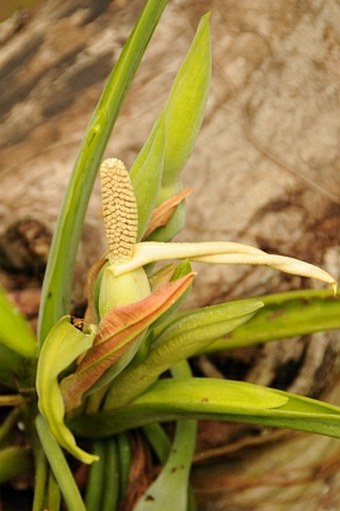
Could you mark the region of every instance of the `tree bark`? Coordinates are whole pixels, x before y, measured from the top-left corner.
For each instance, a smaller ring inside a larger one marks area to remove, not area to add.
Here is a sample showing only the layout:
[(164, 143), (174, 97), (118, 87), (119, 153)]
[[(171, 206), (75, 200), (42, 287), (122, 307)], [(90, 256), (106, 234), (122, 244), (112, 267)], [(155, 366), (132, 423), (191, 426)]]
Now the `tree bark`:
[[(319, 264), (339, 279), (340, 127), (340, 2), (333, 0), (302, 2), (298, 0), (246, 0), (240, 3), (233, 0), (173, 0), (167, 7), (124, 106), (107, 150), (107, 156), (117, 156), (130, 166), (164, 103), (172, 80), (191, 41), (200, 16), (211, 8), (214, 64), (212, 86), (206, 117), (195, 149), (184, 175), (184, 183), (195, 190), (187, 202), (188, 220), (180, 239), (193, 240), (223, 239), (243, 242)], [(82, 136), (105, 81), (143, 4), (142, 0), (49, 0), (34, 10), (3, 23), (0, 32), (0, 118), (0, 174), (2, 195), (0, 203), (0, 280), (10, 289), (38, 284), (47, 255), (48, 242)], [(214, 463), (197, 463), (193, 477), (202, 510), (299, 511), (307, 505), (310, 511), (336, 509), (340, 487), (339, 468), (340, 442), (316, 436), (225, 425), (201, 424), (200, 447)], [(240, 367), (245, 380), (267, 385), (279, 383), (280, 387), (337, 402), (339, 366), (339, 336), (335, 333), (277, 342), (227, 355), (224, 363), (235, 371)], [(318, 285), (265, 269), (200, 267), (198, 284), (189, 303), (193, 306), (209, 304), (231, 298)], [(80, 296), (85, 270), (105, 249), (101, 221), (98, 188), (90, 203), (79, 256), (75, 296)], [(203, 372), (217, 370), (213, 359), (197, 361)]]

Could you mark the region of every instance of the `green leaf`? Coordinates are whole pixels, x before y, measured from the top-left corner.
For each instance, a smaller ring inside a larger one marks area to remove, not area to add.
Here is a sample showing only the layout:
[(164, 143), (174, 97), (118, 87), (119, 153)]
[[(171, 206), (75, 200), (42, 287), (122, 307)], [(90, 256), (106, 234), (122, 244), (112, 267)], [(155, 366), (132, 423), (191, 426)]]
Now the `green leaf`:
[(20, 376), (25, 374), (25, 362), (23, 358), (17, 353), (11, 350), (0, 344), (0, 383), (8, 387), (13, 389), (17, 389), (17, 383), (18, 375), (21, 380)]
[(20, 313), (16, 306), (10, 301), (5, 292), (0, 285), (0, 343), (4, 346), (26, 358), (35, 358), (37, 353), (37, 345), (35, 336), (32, 329), (28, 323)]
[(39, 342), (43, 342), (47, 334), (58, 319), (68, 312), (76, 255), (89, 199), (101, 160), (123, 101), (151, 37), (167, 2), (166, 0), (149, 0), (134, 27), (112, 72), (90, 121), (77, 157), (60, 213), (55, 230), (44, 280), (39, 317)]
[(249, 320), (256, 311), (263, 306), (259, 300), (245, 300), (231, 305), (229, 313), (226, 306), (217, 306), (211, 309), (210, 308), (197, 319), (189, 313), (189, 319), (185, 325), (185, 315), (172, 329), (170, 323), (168, 335), (166, 328), (158, 340), (157, 338), (153, 348), (143, 362), (136, 366), (129, 367), (113, 381), (105, 402), (105, 409), (119, 408), (132, 400), (155, 382), (160, 375), (180, 361), (192, 356), (206, 345), (221, 336), (222, 332), (226, 333), (244, 322)]
[(335, 298), (330, 290), (302, 290), (257, 297), (265, 303), (263, 309), (246, 324), (240, 326), (225, 337), (218, 340), (204, 348), (203, 352), (207, 353), (247, 346), (300, 335), (306, 335), (318, 332), (331, 330), (340, 328), (340, 305), (339, 294)]
[[(176, 338), (182, 336), (197, 338), (204, 337), (212, 342), (212, 341), (220, 336), (219, 332), (223, 331), (227, 332), (235, 328), (233, 320), (245, 317), (259, 311), (264, 305), (261, 299), (255, 298), (249, 299), (237, 300), (180, 313), (174, 318), (170, 319), (166, 325), (162, 325), (155, 331), (156, 345), (166, 342), (171, 338)], [(241, 324), (245, 324), (243, 320)]]
[(10, 446), (0, 450), (0, 484), (11, 480), (18, 476), (22, 476), (29, 473), (32, 469), (32, 457), (30, 451), (27, 447), (15, 446)]
[[(176, 432), (174, 442), (172, 446), (168, 460), (157, 478), (152, 485), (148, 488), (143, 496), (133, 511), (149, 511), (161, 509), (163, 511), (186, 511), (188, 500), (188, 480), (195, 443), (196, 421), (191, 420), (187, 420), (178, 423), (176, 427)], [(190, 463), (183, 463), (187, 458)], [(192, 435), (195, 441), (190, 441)]]
[(46, 339), (40, 353), (37, 369), (36, 387), (38, 395), (38, 407), (41, 413), (46, 419), (52, 434), (62, 447), (86, 464), (97, 460), (97, 457), (89, 454), (78, 447), (72, 434), (64, 423), (65, 408), (58, 382), (58, 377), (60, 373), (70, 366), (70, 364), (86, 350), (91, 347), (96, 333), (92, 329), (87, 333), (83, 333), (71, 324), (69, 317), (63, 317), (59, 321), (52, 329)]
[(211, 14), (207, 13), (201, 20), (193, 42), (173, 83), (169, 97), (164, 110), (166, 130), (166, 138), (164, 166), (161, 192), (158, 199), (159, 204), (179, 191), (180, 180), (180, 173), (187, 161), (192, 151), (204, 116), (211, 76), (211, 48), (209, 18)]
[(116, 468), (120, 478), (116, 477), (117, 482), (119, 478), (119, 488), (120, 501), (123, 500), (127, 490), (128, 489), (130, 472), (132, 464), (132, 449), (130, 444), (128, 435), (125, 433), (121, 433), (115, 437), (116, 439), (116, 450), (117, 466)]
[[(138, 338), (147, 327), (173, 304), (186, 290), (190, 285), (195, 274), (191, 273), (182, 278), (158, 288), (155, 292), (140, 301), (112, 309), (110, 313), (101, 320), (93, 347), (88, 351), (81, 361), (75, 373), (63, 379), (61, 386), (66, 408), (69, 410), (80, 405), (82, 396), (100, 379), (102, 385), (108, 382), (105, 377), (104, 381), (102, 377), (117, 362)], [(108, 378), (111, 379), (111, 373)]]
[(164, 119), (162, 115), (156, 124), (147, 142), (143, 147), (130, 170), (130, 177), (133, 184), (137, 203), (138, 213), (138, 230), (137, 241), (141, 240), (150, 220), (159, 193), (163, 169), (165, 133), (164, 132)]
[[(160, 192), (157, 201), (157, 206), (179, 192), (181, 188), (181, 181), (180, 174), (192, 151), (204, 116), (211, 76), (211, 48), (209, 18), (211, 14), (207, 13), (201, 20), (193, 42), (174, 81), (166, 104), (162, 114), (165, 120), (165, 142), (164, 165)], [(159, 241), (169, 241), (182, 229), (185, 218), (185, 204), (181, 201), (166, 226), (159, 228), (152, 232), (148, 239)]]
[(96, 436), (101, 437), (154, 422), (165, 422), (183, 419), (215, 420), (241, 422), (292, 429), (340, 438), (340, 407), (335, 406), (308, 398), (248, 383), (242, 382), (204, 378), (195, 378), (184, 380), (161, 380), (156, 383), (146, 392), (129, 405), (119, 410), (107, 410), (91, 416), (74, 419), (71, 426), (79, 435), (89, 437)]
[(39, 438), (45, 453), (65, 501), (68, 511), (87, 511), (74, 478), (61, 449), (50, 430), (48, 424), (42, 415), (38, 415), (36, 419), (36, 425)]

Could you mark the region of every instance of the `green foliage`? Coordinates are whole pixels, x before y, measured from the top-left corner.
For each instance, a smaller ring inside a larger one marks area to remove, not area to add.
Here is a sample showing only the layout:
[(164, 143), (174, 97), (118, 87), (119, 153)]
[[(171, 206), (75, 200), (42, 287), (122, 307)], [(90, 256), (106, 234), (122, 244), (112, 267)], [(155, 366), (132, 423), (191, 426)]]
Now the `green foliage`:
[(88, 203), (100, 163), (123, 101), (151, 37), (167, 2), (166, 0), (148, 0), (109, 78), (105, 88), (90, 121), (77, 157), (55, 230), (44, 281), (39, 318), (39, 340), (41, 344), (55, 322), (68, 312), (76, 256)]
[[(44, 282), (39, 318), (38, 342), (31, 328), (0, 288), (0, 381), (5, 387), (0, 404), (13, 407), (0, 426), (0, 483), (32, 470), (34, 460), (35, 479), (33, 511), (60, 509), (60, 492), (69, 511), (113, 510), (119, 509), (129, 490), (129, 478), (134, 454), (127, 431), (139, 427), (162, 465), (158, 476), (136, 506), (135, 511), (156, 509), (189, 511), (193, 509), (188, 482), (196, 438), (197, 420), (237, 421), (306, 431), (340, 438), (340, 408), (315, 400), (243, 382), (192, 377), (187, 359), (196, 355), (340, 327), (340, 301), (328, 291), (301, 291), (237, 300), (185, 312), (179, 310), (191, 290), (194, 275), (190, 261), (218, 264), (261, 264), (286, 272), (317, 279), (337, 287), (334, 279), (325, 271), (292, 258), (267, 254), (256, 248), (232, 242), (176, 243), (169, 242), (183, 225), (185, 208), (181, 188), (181, 172), (193, 148), (204, 115), (211, 74), (211, 52), (209, 14), (203, 16), (192, 44), (174, 81), (167, 101), (130, 171), (133, 186), (138, 213), (138, 234), (135, 213), (133, 252), (118, 262), (113, 256), (107, 264), (104, 257), (90, 274), (89, 305), (84, 321), (69, 317), (69, 304), (75, 259), (89, 198), (105, 148), (126, 93), (164, 8), (167, 0), (148, 0), (109, 79), (86, 131), (58, 219)], [(74, 462), (64, 456), (64, 450), (83, 464), (90, 464), (86, 490), (81, 493), (71, 472)], [(159, 423), (176, 421), (173, 443)], [(15, 426), (19, 420), (24, 424), (22, 445), (33, 447), (18, 447)], [(181, 264), (171, 263), (154, 271), (152, 263), (182, 258)], [(91, 440), (91, 455), (81, 447), (81, 436)], [(163, 378), (168, 370), (172, 378)], [(123, 217), (125, 227), (130, 219)]]
[(1, 327), (0, 332), (0, 344), (21, 356), (27, 358), (35, 358), (37, 351), (37, 347), (34, 333), (28, 324), (11, 302), (2, 288), (0, 286), (0, 323)]

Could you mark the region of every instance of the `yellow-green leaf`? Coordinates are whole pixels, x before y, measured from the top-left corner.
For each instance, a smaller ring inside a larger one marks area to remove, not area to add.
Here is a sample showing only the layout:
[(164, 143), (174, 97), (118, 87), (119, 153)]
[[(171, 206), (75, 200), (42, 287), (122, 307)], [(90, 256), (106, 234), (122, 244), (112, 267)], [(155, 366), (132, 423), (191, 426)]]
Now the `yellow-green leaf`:
[(76, 444), (74, 436), (64, 423), (65, 408), (58, 381), (58, 377), (60, 373), (70, 366), (83, 352), (91, 347), (95, 336), (95, 331), (91, 328), (86, 334), (71, 324), (70, 317), (66, 316), (59, 320), (49, 333), (41, 349), (38, 362), (36, 383), (36, 387), (38, 395), (38, 408), (47, 421), (51, 432), (60, 445), (77, 458), (84, 463), (91, 463), (99, 458), (90, 454), (79, 448)]
[(34, 333), (31, 327), (7, 296), (4, 290), (0, 286), (0, 343), (15, 352), (26, 358), (34, 358), (37, 353), (37, 345)]

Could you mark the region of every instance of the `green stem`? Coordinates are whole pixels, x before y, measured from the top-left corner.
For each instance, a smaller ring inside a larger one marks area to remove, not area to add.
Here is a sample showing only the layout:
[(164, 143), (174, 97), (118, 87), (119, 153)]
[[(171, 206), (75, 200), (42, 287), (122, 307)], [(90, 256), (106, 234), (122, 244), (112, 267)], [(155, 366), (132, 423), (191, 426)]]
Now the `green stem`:
[[(86, 511), (86, 509), (78, 488), (62, 451), (57, 442), (52, 435), (46, 421), (42, 415), (38, 415), (36, 419), (36, 425), (39, 438), (51, 468), (57, 481), (64, 498), (68, 511)], [(41, 509), (36, 507), (33, 511), (41, 511)]]
[(47, 484), (48, 470), (48, 463), (41, 444), (37, 436), (33, 434), (33, 448), (35, 468), (35, 474), (34, 497), (33, 502), (32, 511), (42, 511), (45, 507), (46, 488)]
[(9, 412), (7, 416), (2, 423), (0, 429), (0, 445), (5, 442), (6, 438), (11, 430), (15, 425), (20, 415), (20, 410), (19, 408), (15, 408)]
[(51, 470), (49, 474), (48, 485), (48, 510), (51, 511), (59, 511), (60, 507), (61, 499), (61, 495), (59, 487)]
[(148, 0), (130, 36), (110, 77), (91, 119), (77, 157), (57, 223), (53, 238), (43, 286), (41, 304), (39, 314), (39, 342), (43, 342), (47, 334), (55, 322), (68, 311), (70, 299), (76, 255), (89, 199), (103, 154), (125, 96), (160, 17), (168, 0)]
[(119, 467), (119, 463), (118, 456), (116, 438), (112, 437), (106, 443), (106, 447), (107, 451), (106, 456), (106, 460), (104, 484), (104, 491), (102, 501), (101, 511), (115, 511), (117, 507), (120, 485), (120, 479), (122, 474), (120, 468), (122, 467), (124, 473), (124, 466)]
[(0, 407), (7, 406), (18, 406), (23, 404), (26, 400), (19, 394), (15, 395), (16, 394), (12, 394), (10, 395), (4, 395), (0, 396)]
[(99, 461), (93, 464), (90, 468), (87, 483), (85, 498), (85, 505), (87, 511), (95, 511), (101, 509), (101, 503), (103, 495), (104, 485), (104, 481), (106, 466), (106, 452), (105, 441), (101, 440), (95, 440), (93, 446), (93, 453), (99, 456)]
[(125, 494), (128, 486), (128, 482), (131, 465), (132, 460), (132, 456), (130, 443), (128, 437), (126, 433), (121, 433), (116, 436), (116, 458), (118, 458), (119, 468), (119, 492), (121, 500)]
[(152, 424), (147, 424), (142, 427), (143, 434), (145, 435), (148, 441), (156, 455), (160, 463), (164, 464), (169, 456), (171, 445), (169, 438), (160, 424), (156, 423), (150, 423)]

